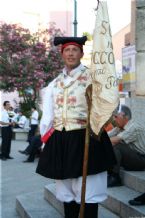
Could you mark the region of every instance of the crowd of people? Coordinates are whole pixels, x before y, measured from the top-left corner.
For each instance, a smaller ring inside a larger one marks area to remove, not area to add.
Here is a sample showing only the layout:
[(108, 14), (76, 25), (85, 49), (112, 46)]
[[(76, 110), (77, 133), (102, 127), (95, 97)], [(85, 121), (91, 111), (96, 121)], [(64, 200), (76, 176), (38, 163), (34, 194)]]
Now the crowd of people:
[[(86, 89), (90, 82), (89, 71), (85, 66), (80, 63), (83, 56), (83, 45), (86, 41), (86, 37), (61, 37), (54, 40), (56, 45), (62, 44), (61, 55), (65, 65), (62, 73), (49, 84), (45, 94), (42, 117), (39, 131), (39, 114), (35, 107), (33, 107), (30, 119), (30, 128), (27, 141), (28, 143), (25, 150), (18, 150), (22, 154), (28, 155), (28, 158), (23, 162), (33, 162), (36, 156), (40, 152), (40, 157), (37, 165), (36, 172), (42, 176), (56, 180), (56, 198), (64, 204), (65, 218), (78, 218), (79, 214), (81, 199), (82, 173), (86, 126), (87, 118), (87, 102), (85, 96)], [(131, 171), (141, 171), (145, 170), (145, 127), (133, 120), (130, 108), (125, 105), (121, 105), (117, 112), (113, 112), (113, 129), (107, 132), (103, 130), (99, 139), (93, 135), (89, 135), (89, 151), (88, 168), (86, 184), (85, 207), (85, 218), (97, 218), (98, 210), (98, 204), (107, 198), (107, 188), (123, 185), (120, 174), (120, 168)], [(2, 131), (1, 160), (13, 159), (10, 155), (12, 134), (12, 128), (25, 128), (26, 118), (20, 110), (16, 116), (13, 112), (9, 100), (3, 103), (4, 108), (0, 122)], [(132, 205), (145, 205), (145, 193), (144, 193), (127, 202)], [(51, 134), (45, 144), (42, 142), (41, 137), (48, 133), (52, 128)]]
[[(11, 157), (10, 154), (11, 150), (12, 132), (13, 128), (18, 128), (22, 129), (29, 128), (28, 137), (27, 141), (29, 142), (29, 146), (28, 144), (29, 149), (29, 153), (31, 156), (31, 162), (33, 156), (33, 162), (35, 158), (35, 154), (37, 154), (37, 151), (40, 146), (41, 147), (39, 142), (39, 146), (38, 145), (38, 137), (37, 139), (36, 133), (38, 128), (39, 120), (39, 114), (35, 107), (36, 106), (32, 107), (31, 114), (30, 118), (29, 116), (30, 123), (28, 128), (28, 118), (24, 115), (22, 110), (17, 110), (17, 114), (14, 110), (9, 101), (4, 101), (3, 104), (3, 108), (4, 108), (1, 114), (0, 122), (1, 130), (1, 135), (2, 139), (1, 144), (1, 148), (0, 159), (4, 161), (8, 160), (9, 159), (13, 159), (12, 155)], [(41, 141), (40, 134), (39, 135), (39, 141), (40, 143)]]

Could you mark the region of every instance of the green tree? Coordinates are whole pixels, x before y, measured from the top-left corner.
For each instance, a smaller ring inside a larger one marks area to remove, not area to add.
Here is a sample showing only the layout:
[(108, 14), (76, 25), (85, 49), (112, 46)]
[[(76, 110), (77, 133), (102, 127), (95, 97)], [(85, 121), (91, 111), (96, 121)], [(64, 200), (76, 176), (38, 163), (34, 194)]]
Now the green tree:
[(51, 23), (50, 29), (40, 30), (32, 35), (29, 30), (17, 24), (12, 24), (0, 23), (0, 90), (3, 90), (5, 92), (11, 92), (17, 90), (19, 94), (21, 101), (21, 105), (28, 110), (31, 106), (35, 104), (38, 99), (40, 89), (44, 87), (57, 75), (59, 70), (63, 65), (60, 55), (59, 48), (55, 48), (53, 44), (53, 40), (55, 36), (62, 36), (63, 34), (60, 29), (56, 28), (54, 23)]

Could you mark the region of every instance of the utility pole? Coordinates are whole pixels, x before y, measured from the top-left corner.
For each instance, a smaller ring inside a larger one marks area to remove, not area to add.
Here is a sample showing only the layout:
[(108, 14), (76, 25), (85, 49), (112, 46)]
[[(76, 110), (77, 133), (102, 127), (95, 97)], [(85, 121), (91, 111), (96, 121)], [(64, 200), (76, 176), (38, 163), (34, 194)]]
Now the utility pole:
[(74, 35), (76, 38), (77, 34), (77, 23), (78, 25), (77, 18), (77, 0), (74, 0), (74, 23), (73, 21), (74, 27)]

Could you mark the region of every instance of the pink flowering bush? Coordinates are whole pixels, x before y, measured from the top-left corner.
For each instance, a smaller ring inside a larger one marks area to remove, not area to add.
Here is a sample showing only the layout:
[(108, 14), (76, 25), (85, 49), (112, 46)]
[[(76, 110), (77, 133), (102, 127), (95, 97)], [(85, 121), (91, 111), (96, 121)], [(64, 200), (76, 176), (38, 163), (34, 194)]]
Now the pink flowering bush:
[(51, 24), (49, 29), (43, 30), (39, 30), (36, 34), (31, 34), (30, 31), (17, 24), (12, 24), (0, 23), (0, 89), (6, 92), (10, 92), (16, 90), (18, 91), (21, 98), (21, 102), (24, 104), (33, 105), (38, 99), (40, 89), (48, 85), (49, 81), (51, 81), (58, 73), (63, 64), (61, 60), (59, 50), (53, 44), (53, 40), (55, 36), (62, 36), (63, 34), (60, 29), (56, 29), (55, 24)]

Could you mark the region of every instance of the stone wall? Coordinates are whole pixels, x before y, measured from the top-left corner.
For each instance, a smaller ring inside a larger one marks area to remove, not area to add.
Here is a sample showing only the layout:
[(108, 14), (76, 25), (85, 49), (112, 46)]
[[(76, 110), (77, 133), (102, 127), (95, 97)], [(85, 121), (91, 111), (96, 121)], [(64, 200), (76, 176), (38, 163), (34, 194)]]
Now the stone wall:
[[(131, 94), (131, 98), (126, 98), (125, 100), (125, 104), (129, 106), (132, 112), (133, 119), (145, 126), (145, 0), (137, 0), (133, 3), (136, 3), (136, 5), (133, 5), (135, 11), (133, 12), (132, 13), (137, 16), (136, 17), (135, 20), (135, 25), (134, 30), (133, 32), (131, 28), (131, 35), (134, 35), (135, 40), (136, 52), (137, 50), (136, 57), (136, 64), (135, 62), (136, 68), (136, 85), (135, 92), (132, 92)], [(134, 21), (134, 17), (132, 16), (131, 22), (133, 23)]]
[(136, 59), (136, 95), (139, 96), (145, 96), (145, 0), (136, 0), (136, 27), (135, 36), (136, 52), (137, 50)]
[(145, 127), (145, 97), (133, 97), (131, 98), (126, 98), (125, 100), (125, 104), (130, 108), (132, 112), (132, 116), (134, 120), (140, 123)]

